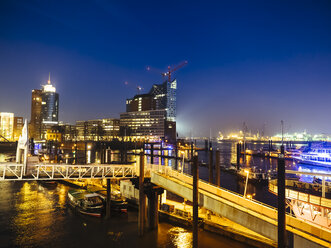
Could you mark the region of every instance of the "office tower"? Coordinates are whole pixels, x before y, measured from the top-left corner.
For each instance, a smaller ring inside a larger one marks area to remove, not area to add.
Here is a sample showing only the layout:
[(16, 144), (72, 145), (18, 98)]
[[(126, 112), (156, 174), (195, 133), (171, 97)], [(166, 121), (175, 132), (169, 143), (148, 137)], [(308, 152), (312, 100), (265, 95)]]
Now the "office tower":
[(11, 141), (13, 140), (14, 122), (14, 113), (2, 112), (0, 112), (0, 140), (4, 140)]
[(51, 83), (50, 77), (49, 75), (49, 79), (46, 85), (43, 85), (42, 93), (42, 97), (41, 114), (42, 124), (49, 125), (54, 125), (58, 124), (58, 117), (59, 99), (59, 95), (60, 94), (56, 93), (56, 89)]
[(120, 129), (120, 120), (118, 119), (110, 118), (106, 118), (104, 119), (100, 119), (84, 121), (76, 121), (76, 139), (79, 140), (92, 140), (96, 141), (105, 140), (111, 140), (115, 138), (118, 138)]
[(20, 135), (21, 135), (24, 124), (23, 117), (14, 117), (14, 122), (13, 133), (13, 137), (16, 142), (18, 140)]
[(29, 136), (30, 138), (39, 139), (41, 138), (41, 122), (42, 124), (41, 114), (42, 106), (41, 108), (42, 102), (42, 90), (37, 89), (33, 89), (35, 90), (32, 90), (31, 109), (31, 116), (29, 128)]

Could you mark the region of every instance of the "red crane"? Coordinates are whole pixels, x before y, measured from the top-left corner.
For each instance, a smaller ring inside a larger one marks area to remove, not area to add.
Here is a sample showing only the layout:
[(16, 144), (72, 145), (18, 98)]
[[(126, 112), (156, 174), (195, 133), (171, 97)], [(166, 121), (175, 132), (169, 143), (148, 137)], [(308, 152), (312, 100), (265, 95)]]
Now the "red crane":
[(168, 76), (168, 81), (171, 82), (171, 74), (175, 71), (181, 68), (187, 64), (189, 62), (185, 61), (181, 63), (173, 68), (172, 69), (169, 65), (168, 67), (168, 71), (167, 72), (160, 74), (164, 77)]

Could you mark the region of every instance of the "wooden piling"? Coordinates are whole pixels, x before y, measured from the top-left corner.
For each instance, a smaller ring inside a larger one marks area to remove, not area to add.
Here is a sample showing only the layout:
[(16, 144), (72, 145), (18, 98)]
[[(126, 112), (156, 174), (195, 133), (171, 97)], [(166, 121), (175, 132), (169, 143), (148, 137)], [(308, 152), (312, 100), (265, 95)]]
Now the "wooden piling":
[(111, 204), (111, 180), (109, 179), (107, 179), (107, 189), (106, 204), (106, 219), (109, 219), (110, 218)]
[(209, 153), (209, 183), (213, 183), (213, 151), (211, 147), (210, 146)]
[(199, 171), (198, 164), (198, 157), (196, 154), (193, 158), (193, 164), (192, 168), (193, 172), (193, 248), (198, 248), (198, 186), (199, 174), (198, 169)]
[(151, 164), (154, 164), (154, 144), (152, 143), (150, 144), (151, 148), (150, 150), (151, 154)]
[(278, 162), (277, 180), (278, 192), (278, 248), (285, 248), (286, 246), (286, 218), (285, 214), (286, 214), (285, 182), (285, 164), (284, 151), (284, 147), (282, 144), (281, 149), (281, 154), (279, 155)]
[(144, 153), (143, 150), (140, 154), (140, 161), (139, 180), (139, 207), (138, 226), (138, 232), (139, 236), (143, 236), (144, 232), (144, 228), (146, 215), (146, 196), (144, 192)]
[(215, 167), (216, 165), (216, 184), (219, 188), (220, 186), (220, 175), (221, 177), (220, 172), (220, 152), (218, 148), (217, 148), (215, 156), (216, 156)]
[(152, 231), (153, 230), (158, 228), (158, 211), (159, 205), (158, 196), (158, 192), (155, 190), (150, 193), (148, 200), (148, 215), (149, 227)]

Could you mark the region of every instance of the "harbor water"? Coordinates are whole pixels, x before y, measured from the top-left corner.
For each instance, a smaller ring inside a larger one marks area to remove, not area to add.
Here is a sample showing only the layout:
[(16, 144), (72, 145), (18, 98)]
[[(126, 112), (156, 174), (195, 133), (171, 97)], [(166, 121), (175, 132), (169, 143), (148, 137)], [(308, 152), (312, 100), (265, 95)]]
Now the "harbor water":
[[(0, 247), (191, 247), (192, 233), (190, 229), (176, 226), (169, 223), (161, 222), (157, 231), (147, 231), (143, 238), (138, 237), (137, 221), (138, 217), (137, 211), (133, 209), (126, 214), (113, 215), (110, 220), (98, 219), (81, 215), (76, 212), (68, 206), (67, 196), (68, 186), (59, 183), (57, 187), (53, 189), (48, 188), (35, 181), (28, 182), (0, 182)], [(206, 231), (199, 231), (199, 247), (249, 247), (246, 245)], [(267, 185), (254, 184), (248, 183), (247, 194), (253, 195), (253, 198), (266, 204), (276, 207), (277, 200), (276, 196), (269, 192)], [(236, 162), (236, 144), (232, 142), (215, 143), (213, 145), (214, 150), (219, 149), (221, 166), (227, 167)], [(237, 176), (228, 172), (221, 171), (221, 187), (243, 195), (245, 184), (244, 180), (238, 180)], [(246, 167), (256, 167), (262, 170), (277, 169), (277, 159), (246, 156)], [(154, 157), (153, 163), (175, 167), (174, 159)], [(208, 167), (200, 166), (199, 175), (201, 179), (208, 181)], [(199, 160), (208, 164), (208, 152), (199, 150)], [(298, 169), (298, 165), (287, 159), (286, 164), (287, 169)], [(250, 144), (250, 149), (260, 149), (264, 144)], [(11, 154), (0, 154), (0, 162), (4, 162)], [(190, 165), (185, 162), (184, 172), (190, 172)], [(127, 158), (134, 161), (136, 158), (131, 155)], [(151, 158), (147, 156), (146, 159), (149, 163)], [(181, 166), (181, 158), (177, 163)], [(114, 160), (118, 159), (115, 154)]]
[[(57, 187), (53, 189), (44, 186), (35, 181), (28, 182), (0, 182), (0, 247), (118, 247), (182, 247), (186, 248), (191, 247), (192, 239), (192, 233), (190, 229), (176, 226), (161, 221), (157, 231), (147, 231), (143, 238), (139, 238), (137, 221), (138, 217), (138, 213), (135, 209), (129, 210), (127, 214), (115, 214), (108, 220), (89, 217), (79, 214), (69, 207), (67, 197), (68, 186), (58, 183)], [(205, 231), (199, 231), (199, 247), (222, 247), (241, 248), (248, 246), (246, 245), (218, 235)], [(6, 153), (0, 155), (1, 163), (8, 157)]]

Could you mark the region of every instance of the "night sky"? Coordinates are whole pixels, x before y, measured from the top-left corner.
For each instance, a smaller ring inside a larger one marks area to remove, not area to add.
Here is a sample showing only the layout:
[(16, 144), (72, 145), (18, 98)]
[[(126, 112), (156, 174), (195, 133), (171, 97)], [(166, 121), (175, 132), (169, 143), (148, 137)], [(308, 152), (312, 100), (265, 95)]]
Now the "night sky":
[[(109, 117), (119, 117), (119, 113), (125, 112), (125, 99), (136, 94), (136, 86), (141, 85), (146, 93), (153, 84), (163, 82), (160, 72), (165, 71), (168, 65), (175, 65), (187, 59), (188, 64), (176, 72), (175, 76), (178, 80), (177, 121), (179, 135), (189, 135), (190, 130), (194, 136), (208, 135), (211, 127), (214, 136), (217, 132), (241, 128), (244, 121), (253, 132), (266, 125), (266, 134), (273, 134), (279, 131), (281, 118), (285, 123), (285, 130), (290, 132), (307, 130), (312, 133), (331, 133), (331, 0), (291, 1), (246, 1), (115, 1), (30, 1), (0, 0), (0, 111), (13, 112), (18, 116), (30, 118), (31, 90), (37, 88), (46, 83), (49, 72), (60, 96), (60, 120), (74, 124), (76, 120), (84, 120)], [(146, 66), (153, 68), (147, 72)]]

